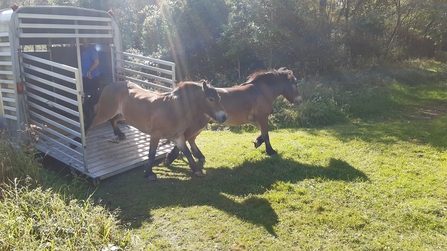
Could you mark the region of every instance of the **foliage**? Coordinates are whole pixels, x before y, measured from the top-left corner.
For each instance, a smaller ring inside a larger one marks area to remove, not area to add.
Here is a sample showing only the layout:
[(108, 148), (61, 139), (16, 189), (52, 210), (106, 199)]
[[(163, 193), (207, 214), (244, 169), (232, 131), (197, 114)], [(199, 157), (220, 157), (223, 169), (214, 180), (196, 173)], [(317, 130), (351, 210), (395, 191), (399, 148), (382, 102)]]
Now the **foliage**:
[[(179, 79), (187, 79), (212, 77), (212, 73), (218, 66), (219, 60), (222, 54), (216, 43), (223, 31), (222, 29), (228, 17), (228, 6), (221, 0), (217, 1), (195, 0), (179, 0), (175, 1), (159, 1), (159, 12), (156, 16), (161, 18), (155, 20), (149, 16), (146, 18), (154, 21), (146, 24), (163, 23), (161, 32), (150, 33), (155, 37), (166, 36), (157, 41), (154, 46), (159, 46), (167, 50), (168, 55), (162, 55), (176, 62)], [(168, 42), (163, 44), (161, 41)]]
[(121, 249), (135, 250), (131, 246), (134, 240), (130, 233), (123, 228), (116, 219), (117, 213), (110, 213), (102, 207), (93, 205), (92, 201), (65, 200), (58, 194), (50, 190), (44, 190), (40, 188), (30, 189), (25, 185), (13, 184), (1, 187), (2, 200), (0, 204), (0, 250), (7, 250), (116, 250)]
[[(18, 1), (19, 5), (38, 5), (43, 4), (68, 5), (105, 10), (113, 9), (123, 38), (123, 46), (125, 50), (135, 49), (143, 54), (158, 57), (176, 62), (179, 80), (204, 78), (213, 79), (226, 79), (233, 82), (238, 82), (257, 69), (287, 67), (295, 71), (299, 77), (332, 74), (344, 69), (356, 69), (360, 62), (380, 59), (386, 62), (394, 62), (416, 57), (433, 57), (435, 50), (447, 50), (446, 29), (447, 0), (418, 1), (414, 0), (385, 0), (381, 1), (369, 0), (306, 0), (302, 1), (286, 0), (244, 0), (240, 1), (226, 0), (207, 1), (203, 0), (153, 0), (149, 1), (135, 0), (41, 0), (37, 1)], [(1, 6), (8, 8), (10, 3), (3, 2)]]
[[(65, 177), (61, 178), (60, 173), (49, 172), (42, 168), (46, 158), (44, 154), (39, 154), (32, 144), (28, 144), (18, 139), (11, 139), (11, 138), (7, 131), (0, 131), (0, 186), (7, 185), (16, 180), (22, 181), (26, 179), (26, 185), (32, 187), (52, 188), (64, 197), (71, 196), (78, 198), (87, 198), (86, 190), (88, 193), (88, 182), (83, 178), (76, 175), (70, 178)], [(29, 129), (27, 130), (30, 132), (33, 130)]]
[(445, 83), (447, 72), (443, 67), (441, 63), (430, 60), (408, 60), (397, 66), (385, 65), (381, 68), (376, 67), (365, 71), (347, 72), (319, 77), (309, 78), (300, 85), (300, 91), (305, 101), (298, 107), (291, 107), (281, 99), (276, 100), (270, 120), (272, 128), (310, 127), (331, 125), (350, 120), (371, 118), (379, 116), (384, 117), (396, 116), (396, 111), (415, 109), (413, 104), (423, 102), (429, 107), (431, 100), (444, 99), (443, 97), (424, 97), (435, 90), (447, 90)]
[(31, 146), (19, 141), (10, 138), (6, 131), (0, 131), (0, 184), (7, 183), (17, 178), (22, 179), (29, 178), (35, 182), (37, 182), (39, 175), (39, 171), (41, 166), (35, 159), (36, 150)]

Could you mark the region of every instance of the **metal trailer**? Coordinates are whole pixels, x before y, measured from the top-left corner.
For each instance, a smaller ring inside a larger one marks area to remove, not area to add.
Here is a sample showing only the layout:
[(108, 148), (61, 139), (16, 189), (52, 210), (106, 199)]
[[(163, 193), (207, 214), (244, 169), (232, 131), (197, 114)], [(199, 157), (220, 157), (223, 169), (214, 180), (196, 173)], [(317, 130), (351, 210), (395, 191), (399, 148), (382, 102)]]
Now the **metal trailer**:
[[(86, 137), (84, 129), (82, 103), (84, 98), (82, 80), (80, 53), (80, 39), (87, 36), (98, 50), (101, 75), (101, 88), (112, 81), (127, 80), (135, 82), (152, 91), (171, 91), (175, 86), (175, 63), (126, 53), (121, 50), (120, 32), (113, 16), (107, 12), (74, 7), (56, 6), (25, 6), (16, 8), (0, 10), (0, 113), (1, 123), (5, 124), (14, 137), (33, 142), (38, 150), (68, 165), (74, 171), (78, 171), (91, 177), (96, 184), (101, 180), (141, 165), (147, 160), (150, 136), (124, 123), (119, 125), (128, 139), (118, 142), (109, 123), (93, 128)], [(156, 155), (159, 160), (174, 146), (168, 142), (161, 142)], [(83, 143), (74, 142), (73, 137), (80, 137)], [(70, 148), (70, 144), (77, 145), (75, 149)]]

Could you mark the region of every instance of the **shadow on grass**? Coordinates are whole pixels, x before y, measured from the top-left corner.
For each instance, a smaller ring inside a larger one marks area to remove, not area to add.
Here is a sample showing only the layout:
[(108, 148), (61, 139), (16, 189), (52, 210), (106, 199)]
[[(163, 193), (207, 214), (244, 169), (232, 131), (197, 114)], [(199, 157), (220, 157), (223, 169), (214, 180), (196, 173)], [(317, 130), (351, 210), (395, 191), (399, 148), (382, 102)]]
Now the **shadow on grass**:
[[(262, 226), (271, 234), (275, 236), (274, 226), (278, 223), (278, 216), (267, 199), (259, 197), (270, 188), (272, 184), (279, 181), (295, 183), (306, 179), (317, 178), (332, 180), (340, 180), (348, 182), (356, 182), (368, 180), (367, 176), (342, 160), (330, 159), (328, 166), (315, 166), (304, 164), (277, 156), (272, 156), (256, 162), (247, 161), (240, 166), (232, 169), (223, 166), (213, 169), (206, 169), (206, 177), (186, 179), (184, 173), (188, 178), (191, 174), (190, 170), (185, 168), (185, 164), (178, 160), (169, 168), (163, 167), (158, 167), (154, 169), (160, 176), (160, 180), (156, 182), (149, 182), (143, 179), (142, 168), (135, 169), (125, 174), (105, 180), (101, 184), (95, 196), (111, 209), (120, 208), (124, 220), (132, 222), (132, 227), (136, 228), (140, 227), (143, 221), (151, 221), (151, 210), (166, 207), (174, 207), (209, 206), (235, 216), (243, 221)], [(232, 199), (232, 196), (248, 197), (244, 200)]]

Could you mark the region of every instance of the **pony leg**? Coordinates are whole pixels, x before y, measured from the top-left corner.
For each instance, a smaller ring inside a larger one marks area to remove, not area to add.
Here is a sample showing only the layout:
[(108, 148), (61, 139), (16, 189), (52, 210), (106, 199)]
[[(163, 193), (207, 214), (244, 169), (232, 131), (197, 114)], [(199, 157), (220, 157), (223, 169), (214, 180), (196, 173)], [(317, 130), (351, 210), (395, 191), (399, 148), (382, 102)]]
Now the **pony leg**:
[(178, 158), (179, 154), (179, 150), (180, 151), (178, 147), (176, 146), (173, 147), (173, 148), (166, 156), (164, 163), (165, 166), (170, 166), (174, 160)]
[(119, 129), (117, 122), (123, 120), (124, 120), (121, 114), (116, 115), (116, 116), (109, 120), (114, 130), (114, 135), (118, 136), (119, 140), (123, 140), (127, 138), (126, 137), (124, 133)]
[[(258, 122), (260, 126), (261, 130), (261, 135), (264, 142), (265, 142), (266, 150), (267, 155), (271, 156), (277, 154), (277, 153), (272, 147), (270, 143), (268, 131), (268, 117), (266, 117), (262, 119), (262, 120)], [(256, 144), (255, 142), (255, 146), (256, 148)], [(260, 144), (262, 144), (261, 142)], [(259, 137), (258, 138), (259, 140)]]
[(266, 153), (270, 156), (277, 154), (277, 153), (272, 147), (270, 143), (269, 137), (268, 133), (264, 135), (263, 134), (264, 141), (265, 139)]
[(198, 177), (203, 177), (204, 175), (201, 168), (199, 166), (195, 161), (189, 149), (186, 144), (186, 142), (183, 135), (181, 137), (174, 140), (175, 145), (182, 151), (185, 156), (188, 160), (189, 165), (195, 176), (196, 175)]
[(254, 147), (257, 148), (263, 144), (265, 142), (263, 137), (261, 133), (255, 140), (254, 143)]
[(150, 145), (148, 157), (148, 161), (146, 165), (145, 173), (144, 177), (151, 181), (155, 181), (158, 180), (157, 176), (152, 170), (153, 165), (155, 158), (156, 152), (160, 138), (153, 138), (151, 137), (150, 141)]
[[(188, 140), (188, 141), (191, 147), (191, 154), (199, 160), (199, 162), (204, 163), (205, 161), (205, 157), (198, 147), (195, 142), (195, 138), (197, 137), (195, 137)], [(174, 160), (178, 158), (180, 149), (176, 146), (174, 146), (174, 147), (166, 156), (166, 158), (164, 162), (164, 165), (169, 166)]]
[(193, 137), (188, 140), (188, 141), (191, 147), (191, 151), (193, 156), (197, 158), (200, 161), (198, 162), (204, 163), (205, 161), (205, 157), (198, 147), (196, 143), (195, 142), (196, 136)]
[[(195, 123), (191, 123), (189, 127), (185, 132), (184, 135), (185, 139), (187, 139), (191, 147), (191, 151), (193, 156), (197, 158), (200, 162), (204, 163), (205, 161), (205, 157), (202, 153), (198, 147), (195, 142), (196, 137), (200, 134), (203, 128), (207, 124), (209, 119), (205, 116), (201, 115), (196, 119)], [(168, 167), (174, 160), (178, 158), (179, 154), (179, 149), (176, 145), (166, 156), (164, 163)]]

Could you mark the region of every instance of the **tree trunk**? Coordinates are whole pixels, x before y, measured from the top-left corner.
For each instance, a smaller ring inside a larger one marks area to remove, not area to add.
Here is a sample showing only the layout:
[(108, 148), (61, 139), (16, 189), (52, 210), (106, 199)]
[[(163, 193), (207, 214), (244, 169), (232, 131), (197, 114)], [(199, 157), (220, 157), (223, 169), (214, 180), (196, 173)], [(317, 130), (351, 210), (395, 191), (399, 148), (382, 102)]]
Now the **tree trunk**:
[(396, 36), (399, 29), (401, 25), (401, 21), (402, 16), (401, 9), (401, 1), (399, 0), (395, 0), (396, 8), (396, 13), (397, 17), (396, 24), (391, 35), (386, 44), (387, 47), (386, 48), (385, 58), (386, 60), (388, 56), (391, 49), (391, 45), (393, 41)]

